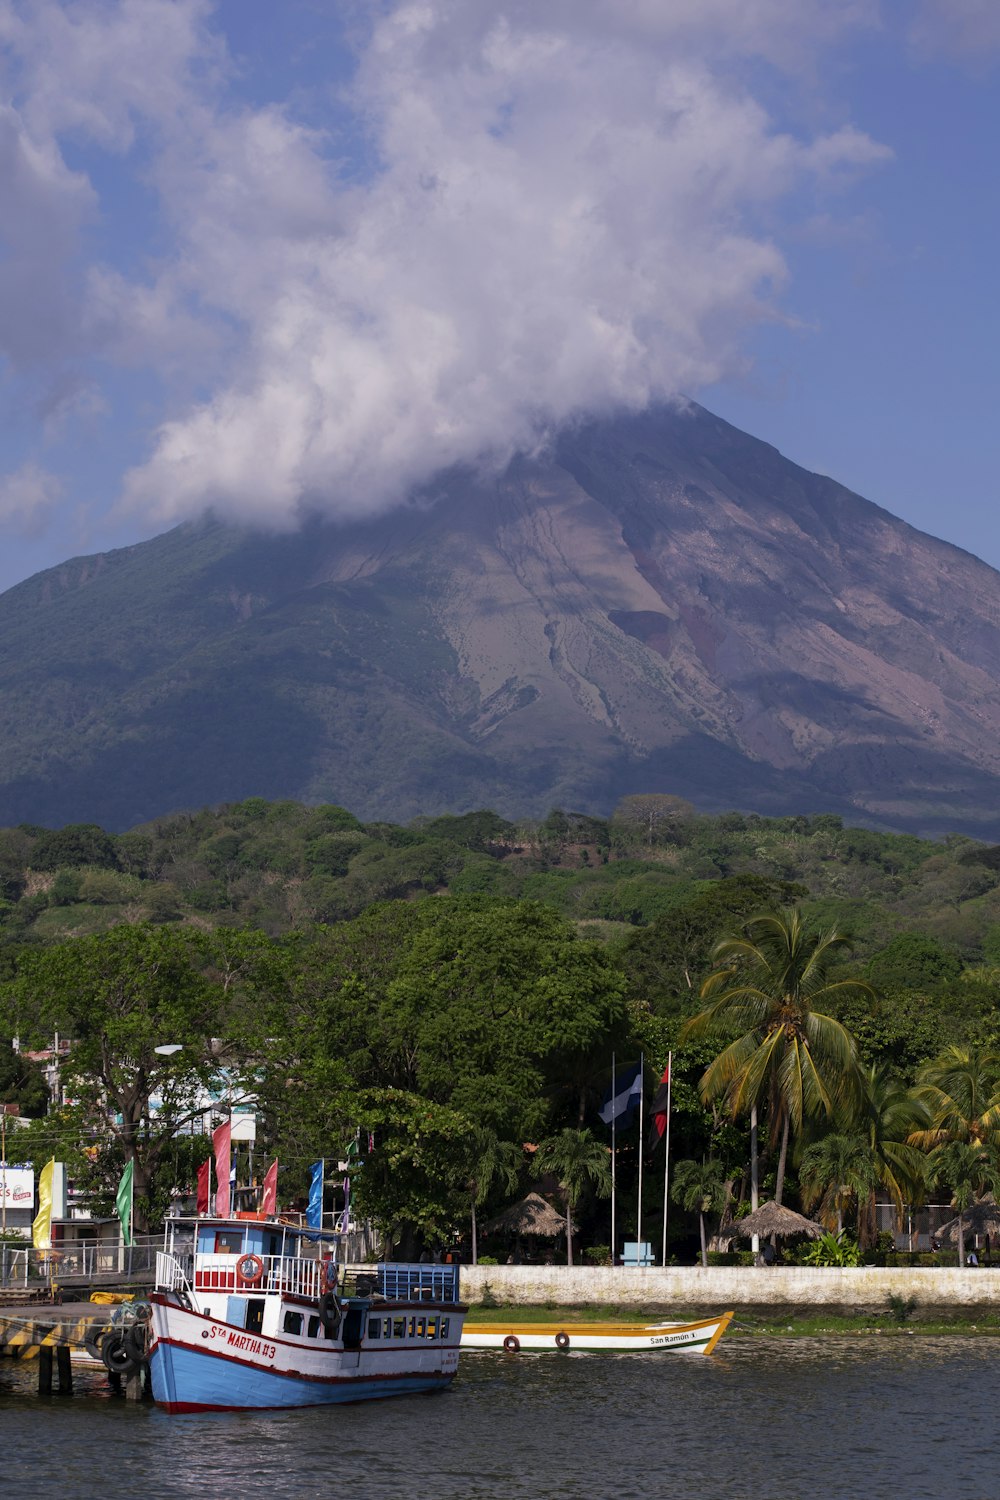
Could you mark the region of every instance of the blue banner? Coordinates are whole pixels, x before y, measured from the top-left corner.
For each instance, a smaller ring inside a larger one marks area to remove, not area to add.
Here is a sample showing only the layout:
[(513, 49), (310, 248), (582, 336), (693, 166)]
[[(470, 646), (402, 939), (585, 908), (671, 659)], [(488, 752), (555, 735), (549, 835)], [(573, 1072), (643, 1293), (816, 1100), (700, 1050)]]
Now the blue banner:
[(324, 1173), (324, 1161), (320, 1160), (312, 1164), (309, 1194), (306, 1215), (306, 1222), (309, 1227), (317, 1229), (322, 1229)]

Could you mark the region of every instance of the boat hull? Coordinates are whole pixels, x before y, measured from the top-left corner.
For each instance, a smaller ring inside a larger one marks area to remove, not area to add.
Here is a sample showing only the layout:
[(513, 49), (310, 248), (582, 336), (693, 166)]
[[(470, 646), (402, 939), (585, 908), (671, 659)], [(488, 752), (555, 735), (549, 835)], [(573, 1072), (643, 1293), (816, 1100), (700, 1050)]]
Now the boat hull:
[(510, 1352), (615, 1352), (711, 1354), (734, 1317), (731, 1311), (714, 1317), (687, 1323), (666, 1323), (651, 1325), (564, 1322), (547, 1324), (506, 1322), (466, 1324), (461, 1335), (461, 1349), (489, 1349)]
[(164, 1409), (175, 1412), (275, 1409), (355, 1402), (443, 1389), (453, 1380), (458, 1361), (458, 1345), (442, 1345), (433, 1350), (352, 1351), (336, 1346), (312, 1349), (290, 1341), (246, 1333), (244, 1329), (174, 1305), (153, 1295), (153, 1334), (147, 1363), (153, 1399)]

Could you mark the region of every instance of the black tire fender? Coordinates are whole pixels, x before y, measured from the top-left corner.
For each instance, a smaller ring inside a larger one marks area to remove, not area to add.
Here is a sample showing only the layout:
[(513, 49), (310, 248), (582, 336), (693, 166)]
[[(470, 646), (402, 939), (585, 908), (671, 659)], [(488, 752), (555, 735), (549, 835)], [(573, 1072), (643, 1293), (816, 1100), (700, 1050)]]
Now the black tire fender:
[(503, 1348), (505, 1352), (512, 1353), (516, 1353), (520, 1352), (520, 1341), (514, 1334), (508, 1334), (503, 1341)]
[(555, 1337), (555, 1343), (557, 1348), (562, 1351), (568, 1350), (570, 1346), (570, 1337), (563, 1331), (559, 1331)]
[(320, 1320), (327, 1333), (334, 1337), (339, 1333), (342, 1319), (342, 1309), (334, 1291), (330, 1288), (319, 1299), (318, 1308)]
[(122, 1340), (125, 1350), (132, 1358), (136, 1365), (143, 1365), (146, 1361), (148, 1350), (148, 1323), (137, 1323), (130, 1326), (123, 1335)]
[(101, 1362), (102, 1358), (101, 1345), (104, 1338), (106, 1337), (108, 1330), (101, 1330), (88, 1336), (85, 1340), (85, 1348), (88, 1354), (96, 1361)]
[(101, 1341), (101, 1358), (108, 1371), (113, 1374), (128, 1375), (138, 1368), (138, 1363), (128, 1348), (122, 1335), (112, 1332)]

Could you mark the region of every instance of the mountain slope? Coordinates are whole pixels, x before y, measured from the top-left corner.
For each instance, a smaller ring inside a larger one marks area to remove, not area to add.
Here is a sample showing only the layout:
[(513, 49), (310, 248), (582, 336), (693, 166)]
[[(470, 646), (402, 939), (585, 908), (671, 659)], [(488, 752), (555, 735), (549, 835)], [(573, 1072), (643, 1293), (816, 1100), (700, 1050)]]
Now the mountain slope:
[(168, 810), (257, 794), (341, 802), (368, 819), (491, 804), (504, 813), (544, 812), (552, 803), (603, 811), (631, 790), (672, 790), (713, 808), (833, 809), (895, 826), (1000, 833), (1000, 575), (964, 552), (923, 535), (830, 480), (810, 473), (694, 405), (567, 431), (545, 456), (517, 459), (502, 476), (447, 476), (434, 502), (349, 528), (313, 525), (297, 536), (268, 538), (210, 524), (181, 528), (147, 543), (46, 571), (0, 597), (0, 822), (91, 820), (119, 828)]

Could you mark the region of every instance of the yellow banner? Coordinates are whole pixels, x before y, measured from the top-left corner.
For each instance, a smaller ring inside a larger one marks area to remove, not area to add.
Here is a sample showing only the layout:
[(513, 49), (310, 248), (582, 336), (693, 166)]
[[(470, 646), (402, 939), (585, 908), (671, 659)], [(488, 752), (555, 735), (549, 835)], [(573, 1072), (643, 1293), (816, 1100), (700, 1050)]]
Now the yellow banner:
[(39, 1207), (32, 1226), (33, 1245), (36, 1250), (51, 1250), (52, 1190), (52, 1184), (55, 1162), (53, 1157), (41, 1171), (38, 1181)]

